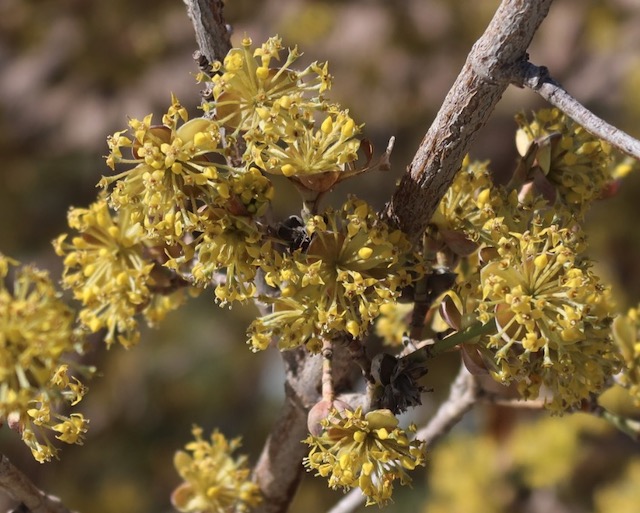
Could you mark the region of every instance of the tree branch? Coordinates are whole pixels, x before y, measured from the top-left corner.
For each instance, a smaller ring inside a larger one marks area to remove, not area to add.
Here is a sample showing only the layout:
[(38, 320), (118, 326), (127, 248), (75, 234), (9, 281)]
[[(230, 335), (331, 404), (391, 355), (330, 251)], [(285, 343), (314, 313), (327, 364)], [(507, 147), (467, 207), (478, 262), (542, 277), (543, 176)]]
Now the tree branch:
[(481, 391), (475, 377), (469, 373), (464, 364), (461, 364), (460, 371), (451, 386), (449, 396), (445, 402), (441, 404), (436, 413), (425, 427), (419, 430), (416, 434), (416, 438), (427, 442), (427, 447), (431, 447), (435, 444), (457, 424), (462, 418), (477, 402), (481, 395)]
[(12, 499), (18, 502), (26, 508), (21, 510), (30, 513), (73, 513), (63, 505), (58, 498), (47, 495), (36, 487), (29, 479), (29, 478), (13, 465), (5, 455), (1, 455), (0, 460), (0, 489)]
[(640, 141), (632, 137), (621, 130), (609, 124), (594, 114), (586, 108), (551, 77), (546, 67), (539, 67), (527, 61), (523, 61), (520, 67), (515, 67), (514, 70), (520, 73), (514, 77), (514, 83), (521, 87), (525, 86), (536, 92), (551, 104), (558, 108), (593, 135), (609, 143), (621, 151), (635, 158), (640, 160)]
[[(254, 470), (254, 480), (260, 487), (264, 500), (252, 513), (285, 513), (294, 496), (303, 471), (302, 458), (307, 455), (309, 447), (301, 442), (308, 436), (307, 418), (309, 410), (321, 399), (321, 380), (323, 363), (320, 355), (311, 355), (305, 347), (281, 352), (286, 368), (285, 403), (278, 419), (273, 427)], [(353, 367), (348, 354), (348, 348), (342, 344), (335, 344), (333, 350), (332, 371), (336, 392), (343, 389), (350, 389), (351, 371)], [(362, 401), (364, 396), (360, 393), (356, 399)], [(346, 399), (343, 395), (338, 399)]]
[[(223, 59), (231, 48), (231, 43), (230, 39), (231, 31), (230, 27), (226, 23), (223, 14), (224, 5), (222, 0), (184, 0), (188, 14), (194, 27), (195, 34), (199, 49), (199, 55), (194, 53), (194, 57), (199, 60), (200, 68), (208, 68), (208, 64), (214, 61)], [(202, 58), (206, 59), (206, 62), (202, 62)]]
[(254, 513), (277, 513), (286, 511), (295, 493), (303, 470), (302, 461), (309, 449), (301, 441), (308, 435), (307, 424), (307, 412), (320, 398), (319, 386), (322, 370), (322, 361), (320, 357), (311, 355), (304, 347), (283, 352), (282, 356), (286, 366), (285, 403), (278, 419), (273, 427), (254, 470), (254, 480), (259, 486), (264, 499), (260, 505), (254, 509)]
[(390, 202), (386, 205), (382, 217), (397, 226), (414, 240), (421, 237), (440, 201), (451, 184), (476, 133), (486, 122), (509, 83), (509, 70), (523, 60), (534, 34), (548, 12), (552, 0), (503, 0), (487, 29), (473, 47), (462, 70), (450, 91)]
[[(475, 378), (467, 370), (465, 366), (461, 364), (460, 371), (451, 386), (449, 396), (445, 402), (441, 404), (436, 413), (426, 425), (416, 433), (416, 438), (425, 442), (428, 448), (432, 448), (442, 437), (448, 433), (477, 402), (481, 393)], [(343, 497), (328, 513), (350, 513), (365, 502), (365, 498), (360, 489), (356, 487)]]

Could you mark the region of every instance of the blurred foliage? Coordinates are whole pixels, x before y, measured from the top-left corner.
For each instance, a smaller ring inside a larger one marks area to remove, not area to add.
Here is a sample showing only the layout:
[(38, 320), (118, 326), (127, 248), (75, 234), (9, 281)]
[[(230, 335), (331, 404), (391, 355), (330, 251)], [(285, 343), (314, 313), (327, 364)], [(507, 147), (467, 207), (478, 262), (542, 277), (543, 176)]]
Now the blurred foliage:
[[(490, 430), (478, 433), (469, 431), (455, 434), (434, 450), (431, 460), (432, 470), (428, 479), (427, 497), (423, 512), (428, 513), (505, 513), (525, 511), (543, 511), (551, 513), (570, 511), (633, 511), (638, 481), (637, 456), (629, 458), (625, 453), (632, 445), (631, 440), (618, 440), (612, 427), (602, 420), (582, 414), (560, 417), (541, 417), (522, 413), (507, 433), (501, 432), (499, 437)], [(457, 479), (451, 479), (451, 474), (457, 474)], [(613, 471), (612, 464), (619, 468)], [(598, 480), (594, 487), (594, 477)]]
[[(161, 115), (173, 92), (195, 114), (200, 89), (191, 75), (197, 71), (191, 55), (195, 48), (193, 33), (182, 2), (169, 1), (4, 0), (0, 5), (0, 116), (0, 248), (5, 254), (60, 272), (49, 241), (64, 230), (68, 206), (86, 206), (95, 198), (95, 185), (105, 171), (106, 135), (124, 127), (128, 116)], [(143, 332), (143, 342), (130, 352), (117, 347), (107, 351), (98, 343), (89, 358), (104, 375), (93, 380), (81, 410), (92, 420), (84, 447), (66, 447), (61, 461), (39, 466), (12, 431), (0, 429), (0, 448), (42, 488), (61, 497), (70, 508), (93, 513), (171, 511), (169, 493), (180, 481), (171, 464), (173, 453), (187, 442), (194, 422), (208, 432), (217, 427), (228, 437), (243, 436), (243, 450), (254, 463), (282, 398), (282, 373), (277, 353), (253, 355), (241, 341), (254, 312), (249, 307), (219, 310), (205, 293), (168, 317), (160, 330)], [(408, 163), (477, 37), (481, 34), (499, 1), (445, 0), (356, 1), (240, 0), (228, 4), (227, 18), (234, 28), (236, 41), (246, 34), (259, 42), (278, 32), (289, 45), (299, 44), (306, 60), (328, 60), (335, 79), (332, 96), (351, 109), (352, 116), (365, 122), (365, 134), (381, 152), (390, 136), (397, 136), (392, 171), (352, 181), (352, 188), (381, 207)], [(532, 62), (549, 66), (553, 75), (594, 111), (637, 136), (640, 110), (639, 82), (640, 11), (635, 0), (557, 0), (530, 49)], [(640, 301), (640, 240), (635, 221), (640, 215), (640, 176), (632, 175), (622, 183), (618, 195), (595, 207), (589, 220), (595, 256), (616, 290), (621, 308)], [(532, 455), (494, 439), (481, 411), (463, 428), (478, 433), (457, 458), (432, 455), (431, 480), (461, 478), (468, 469), (485, 470), (471, 486), (487, 483), (502, 509), (553, 461), (520, 463), (519, 472), (533, 471), (515, 487), (501, 472), (517, 458), (527, 462)], [(516, 157), (513, 114), (543, 105), (533, 93), (509, 88), (487, 127), (478, 134), (472, 154), (475, 159), (490, 158), (497, 173), (512, 168)], [(590, 511), (594, 483), (620, 475), (634, 447), (608, 432), (603, 448), (581, 454), (567, 481), (589, 499), (576, 511)], [(324, 482), (307, 475), (291, 511), (325, 511), (340, 496), (327, 490)], [(597, 511), (633, 511), (613, 504), (614, 499), (639, 488), (637, 463), (618, 482), (597, 492)], [(425, 410), (417, 418), (423, 421), (447, 388), (453, 361), (448, 355), (436, 363), (426, 382), (436, 393), (424, 396)], [(431, 492), (416, 484), (415, 490), (401, 493), (388, 512), (419, 510)], [(513, 433), (513, 441), (522, 436), (542, 452), (537, 425)], [(556, 459), (576, 447), (565, 441), (562, 452), (549, 445)], [(601, 437), (597, 433), (581, 431), (580, 441)], [(562, 437), (577, 436), (570, 422)], [(336, 192), (336, 203), (348, 192), (342, 185)], [(294, 208), (283, 200), (278, 208), (289, 213)], [(486, 478), (499, 475), (500, 485)]]

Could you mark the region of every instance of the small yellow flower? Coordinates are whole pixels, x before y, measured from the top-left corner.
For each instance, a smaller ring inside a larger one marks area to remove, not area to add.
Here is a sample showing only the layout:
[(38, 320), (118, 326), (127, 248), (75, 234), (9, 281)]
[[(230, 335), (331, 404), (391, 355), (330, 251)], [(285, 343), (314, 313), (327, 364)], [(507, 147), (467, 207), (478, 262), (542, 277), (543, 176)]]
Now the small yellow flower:
[[(315, 470), (317, 474), (328, 478), (328, 486), (334, 489), (341, 487), (345, 489), (359, 487), (367, 499), (367, 505), (374, 504), (383, 505), (391, 500), (393, 491), (393, 482), (398, 479), (402, 485), (412, 483), (407, 471), (425, 464), (425, 448), (423, 443), (416, 440), (410, 441), (406, 433), (398, 427), (398, 419), (388, 410), (374, 410), (365, 415), (359, 407), (356, 411), (349, 410), (333, 411), (321, 423), (324, 429), (320, 436), (309, 436), (304, 442), (310, 446), (310, 452), (303, 462), (309, 471)], [(409, 431), (415, 431), (415, 426), (410, 426)]]
[(192, 432), (196, 440), (186, 445), (186, 451), (178, 451), (174, 458), (174, 465), (184, 482), (173, 491), (171, 498), (173, 505), (182, 513), (215, 513), (231, 511), (245, 512), (261, 502), (258, 486), (250, 481), (246, 456), (232, 457), (232, 453), (240, 446), (240, 439), (228, 440), (218, 431), (212, 432), (210, 444), (202, 438), (202, 428), (194, 427)]
[(316, 347), (318, 340), (341, 332), (356, 337), (366, 332), (379, 313), (382, 305), (395, 301), (402, 289), (414, 281), (422, 272), (422, 268), (407, 238), (399, 230), (393, 230), (377, 220), (374, 210), (363, 201), (350, 198), (339, 211), (327, 210), (324, 214), (312, 217), (307, 223), (306, 231), (311, 239), (308, 248), (285, 255), (279, 255), (263, 265), (267, 282), (285, 292), (280, 298), (266, 300), (273, 304), (273, 312), (255, 321), (250, 328), (253, 349), (263, 348), (265, 341), (277, 336), (279, 348), (284, 349), (306, 344)]
[(83, 436), (87, 429), (88, 420), (87, 420), (80, 414), (73, 414), (68, 418), (64, 419), (64, 421), (52, 427), (51, 429), (60, 433), (61, 434), (55, 437), (67, 443), (82, 445)]
[(142, 313), (150, 321), (157, 321), (167, 311), (180, 305), (182, 300), (180, 291), (171, 295), (171, 304), (162, 304), (160, 310), (151, 289), (156, 284), (158, 265), (145, 257), (147, 239), (140, 224), (132, 222), (132, 216), (129, 209), (125, 207), (117, 213), (111, 213), (105, 199), (101, 198), (87, 209), (73, 208), (69, 213), (69, 225), (79, 234), (69, 240), (68, 235), (62, 235), (53, 242), (57, 254), (64, 257), (63, 287), (73, 290), (74, 297), (83, 304), (78, 320), (91, 332), (107, 329), (105, 340), (110, 345), (116, 340), (126, 347), (135, 344), (140, 338), (135, 314)]
[(521, 233), (496, 230), (495, 256), (481, 268), (482, 298), (477, 307), (478, 317), (483, 323), (495, 322), (498, 332), (486, 341), (486, 348), (493, 352), (496, 366), (493, 373), (496, 379), (505, 383), (516, 380), (524, 397), (537, 397), (541, 386), (546, 386), (553, 396), (547, 406), (552, 409), (563, 410), (574, 406), (602, 388), (607, 380), (617, 369), (618, 360), (610, 335), (612, 305), (609, 290), (602, 285), (590, 269), (590, 262), (581, 256), (585, 243), (575, 226), (564, 227), (556, 224), (548, 224), (541, 218), (534, 218), (530, 230)]
[[(0, 384), (0, 421), (4, 422), (21, 433), (23, 442), (29, 447), (37, 461), (44, 462), (56, 457), (58, 451), (51, 443), (47, 431), (64, 433), (56, 438), (68, 443), (81, 443), (86, 421), (72, 425), (63, 424), (69, 419), (58, 414), (63, 405), (72, 406), (79, 403), (87, 389), (71, 372), (89, 375), (93, 369), (83, 368), (72, 362), (73, 356), (82, 352), (82, 344), (73, 329), (75, 314), (60, 298), (47, 273), (32, 267), (22, 267), (16, 271), (12, 286), (6, 281), (10, 266), (14, 267), (18, 263), (0, 254)], [(83, 416), (71, 413), (72, 423)]]

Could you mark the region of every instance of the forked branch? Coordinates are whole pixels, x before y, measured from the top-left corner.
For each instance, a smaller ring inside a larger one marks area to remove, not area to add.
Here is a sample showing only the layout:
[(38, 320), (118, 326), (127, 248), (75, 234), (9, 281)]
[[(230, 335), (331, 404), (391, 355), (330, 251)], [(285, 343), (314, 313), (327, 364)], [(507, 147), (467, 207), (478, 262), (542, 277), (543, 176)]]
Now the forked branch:
[(447, 95), (441, 108), (427, 133), (393, 197), (386, 207), (383, 216), (415, 240), (420, 238), (442, 198), (450, 186), (478, 130), (483, 127), (510, 81), (505, 71), (525, 59), (527, 50), (536, 31), (548, 12), (552, 0), (503, 0), (486, 31), (473, 47), (461, 72)]

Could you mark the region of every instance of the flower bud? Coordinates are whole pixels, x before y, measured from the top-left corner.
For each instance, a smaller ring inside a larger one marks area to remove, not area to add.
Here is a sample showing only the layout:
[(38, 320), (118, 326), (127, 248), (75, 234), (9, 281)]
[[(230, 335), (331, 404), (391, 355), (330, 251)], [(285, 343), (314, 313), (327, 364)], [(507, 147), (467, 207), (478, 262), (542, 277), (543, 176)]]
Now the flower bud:
[(329, 417), (332, 410), (340, 412), (346, 409), (351, 409), (350, 405), (343, 401), (335, 399), (333, 401), (327, 400), (321, 400), (312, 407), (308, 415), (308, 428), (310, 433), (314, 436), (320, 436), (324, 430), (324, 426), (322, 425), (322, 421)]

